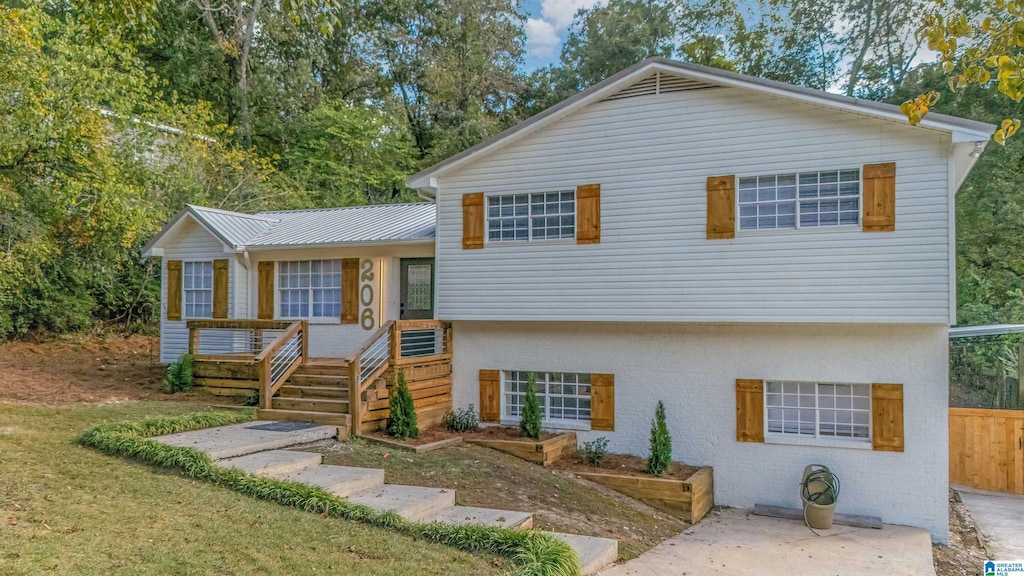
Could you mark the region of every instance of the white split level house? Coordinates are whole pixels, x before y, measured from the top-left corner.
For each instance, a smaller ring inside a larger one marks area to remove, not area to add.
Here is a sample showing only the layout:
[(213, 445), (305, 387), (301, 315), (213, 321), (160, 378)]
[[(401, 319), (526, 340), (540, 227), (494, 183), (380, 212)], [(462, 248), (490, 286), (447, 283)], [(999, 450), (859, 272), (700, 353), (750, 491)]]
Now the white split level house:
[[(576, 430), (580, 441), (607, 436), (610, 451), (645, 455), (656, 402), (665, 402), (675, 460), (713, 467), (715, 504), (748, 508), (757, 503), (799, 507), (798, 481), (806, 464), (825, 464), (842, 479), (838, 512), (878, 516), (885, 522), (926, 528), (937, 542), (947, 541), (948, 437), (948, 327), (955, 322), (955, 195), (995, 128), (988, 124), (933, 113), (911, 127), (898, 108), (655, 57), (644, 61), (504, 132), (409, 178), (407, 184), (435, 203), (241, 215), (190, 206), (147, 249), (183, 271), (170, 298), (165, 287), (161, 358), (171, 362), (188, 347), (183, 321), (188, 317), (301, 318), (309, 321), (311, 356), (343, 356), (363, 343), (370, 329), (413, 312), (451, 324), (452, 406), (476, 406), (485, 422), (517, 423), (528, 372), (536, 372), (546, 428)], [(368, 303), (341, 296), (346, 274), (374, 271)], [(306, 273), (332, 287), (302, 296)], [(225, 266), (224, 297), (206, 290)], [(260, 270), (274, 277), (274, 290), (259, 295)]]

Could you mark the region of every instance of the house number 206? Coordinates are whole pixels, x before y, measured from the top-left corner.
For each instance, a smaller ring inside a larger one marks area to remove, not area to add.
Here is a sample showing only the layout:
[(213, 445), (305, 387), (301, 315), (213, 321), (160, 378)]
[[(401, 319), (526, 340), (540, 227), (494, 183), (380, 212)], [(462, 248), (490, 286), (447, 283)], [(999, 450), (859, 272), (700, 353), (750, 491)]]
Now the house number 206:
[(360, 263), (361, 272), (360, 277), (360, 296), (359, 296), (361, 308), (360, 317), (360, 325), (365, 330), (372, 330), (376, 325), (376, 321), (372, 305), (374, 298), (374, 292), (373, 283), (375, 279), (375, 275), (373, 269), (373, 261), (368, 259), (363, 259)]

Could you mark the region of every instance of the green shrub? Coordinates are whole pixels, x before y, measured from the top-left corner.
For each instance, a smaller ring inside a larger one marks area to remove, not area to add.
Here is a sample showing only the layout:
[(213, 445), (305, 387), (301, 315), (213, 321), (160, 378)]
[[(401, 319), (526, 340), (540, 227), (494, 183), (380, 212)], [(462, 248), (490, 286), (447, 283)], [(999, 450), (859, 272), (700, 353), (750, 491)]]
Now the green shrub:
[(185, 392), (190, 390), (193, 385), (193, 375), (194, 355), (186, 353), (178, 357), (178, 360), (169, 365), (164, 380), (164, 390), (169, 393)]
[(585, 459), (591, 466), (599, 466), (604, 459), (609, 441), (606, 437), (602, 436), (588, 442), (584, 442), (582, 451)]
[(519, 426), (521, 436), (539, 441), (541, 430), (541, 411), (535, 389), (536, 385), (536, 373), (530, 372), (527, 379), (527, 387), (525, 401), (521, 414)]
[(514, 563), (510, 575), (575, 576), (580, 573), (579, 558), (570, 546), (546, 533), (473, 525), (422, 524), (405, 520), (391, 511), (377, 511), (369, 507), (350, 503), (321, 488), (289, 481), (261, 477), (235, 469), (220, 468), (205, 454), (194, 449), (168, 446), (149, 439), (154, 436), (254, 420), (255, 410), (235, 412), (205, 412), (176, 417), (100, 425), (85, 431), (79, 438), (79, 443), (108, 454), (132, 457), (146, 463), (177, 469), (188, 477), (205, 480), (252, 497), (329, 517), (361, 522), (414, 537), (419, 537), (469, 552), (483, 552), (505, 556)]
[(455, 410), (446, 414), (441, 422), (448, 431), (459, 433), (476, 431), (479, 427), (479, 417), (471, 403), (468, 408)]
[(398, 439), (417, 438), (419, 432), (413, 399), (405, 378), (403, 370), (399, 370), (396, 384), (392, 390), (389, 401), (389, 415), (385, 433)]
[(667, 426), (663, 401), (658, 401), (655, 417), (652, 423), (650, 441), (650, 455), (647, 461), (647, 472), (658, 477), (668, 470), (671, 464), (671, 438)]

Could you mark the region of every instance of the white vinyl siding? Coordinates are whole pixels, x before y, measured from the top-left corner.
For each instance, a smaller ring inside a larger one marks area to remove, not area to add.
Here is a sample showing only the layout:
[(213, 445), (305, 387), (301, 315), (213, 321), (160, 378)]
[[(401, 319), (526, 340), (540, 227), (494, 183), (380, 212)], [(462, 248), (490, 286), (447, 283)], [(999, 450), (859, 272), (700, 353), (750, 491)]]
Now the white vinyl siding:
[(183, 265), (182, 277), (183, 295), (182, 302), (184, 319), (193, 319), (212, 318), (213, 310), (213, 261), (185, 261)]
[[(949, 135), (724, 87), (621, 99), (597, 103), (441, 177), (438, 190), (437, 263), (437, 315), (447, 320), (600, 321), (635, 322), (769, 322), (948, 323), (950, 318)], [(708, 176), (811, 173), (827, 168), (857, 168), (879, 162), (896, 162), (896, 231), (881, 233), (864, 233), (859, 226), (830, 226), (737, 235), (733, 240), (706, 239)], [(511, 189), (523, 194), (573, 188), (582, 183), (601, 184), (601, 243), (586, 245), (564, 242), (513, 243), (501, 250), (462, 250), (462, 197), (466, 193), (502, 194)], [(725, 121), (744, 127), (743, 138), (708, 139)]]
[[(536, 392), (541, 410), (543, 424), (556, 427), (560, 423), (583, 424), (588, 423), (591, 416), (590, 373), (568, 373), (534, 372)], [(502, 376), (502, 409), (503, 419), (507, 421), (518, 420), (525, 402), (530, 371), (503, 371)]]
[(341, 318), (341, 295), (342, 271), (340, 258), (330, 260), (284, 261), (277, 263), (278, 279), (278, 295), (279, 317), (286, 319), (306, 319)]
[(560, 191), (525, 194), (504, 194), (487, 197), (487, 237), (489, 242), (525, 241), (575, 238), (575, 190)]
[(780, 438), (795, 437), (823, 439), (843, 439), (860, 442), (870, 442), (871, 388), (869, 384), (856, 384), (770, 381), (765, 384), (766, 437), (775, 436)]

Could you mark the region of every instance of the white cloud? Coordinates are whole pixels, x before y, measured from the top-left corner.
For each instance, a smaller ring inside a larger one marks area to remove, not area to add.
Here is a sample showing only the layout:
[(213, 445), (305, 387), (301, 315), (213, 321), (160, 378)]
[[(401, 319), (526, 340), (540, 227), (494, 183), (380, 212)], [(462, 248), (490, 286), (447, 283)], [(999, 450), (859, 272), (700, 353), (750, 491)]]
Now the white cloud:
[(529, 18), (526, 23), (525, 28), (525, 32), (527, 37), (526, 50), (532, 57), (548, 57), (554, 55), (556, 51), (561, 45), (561, 40), (557, 33), (555, 26), (551, 23), (543, 19)]
[(541, 15), (547, 20), (553, 24), (556, 30), (560, 30), (569, 26), (572, 22), (574, 16), (577, 11), (582, 8), (591, 8), (602, 0), (542, 0), (541, 5)]

